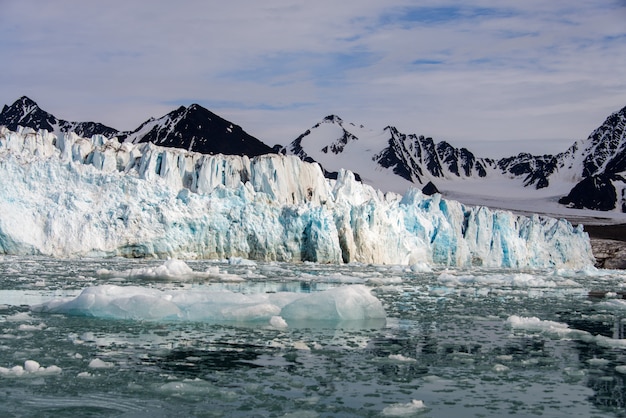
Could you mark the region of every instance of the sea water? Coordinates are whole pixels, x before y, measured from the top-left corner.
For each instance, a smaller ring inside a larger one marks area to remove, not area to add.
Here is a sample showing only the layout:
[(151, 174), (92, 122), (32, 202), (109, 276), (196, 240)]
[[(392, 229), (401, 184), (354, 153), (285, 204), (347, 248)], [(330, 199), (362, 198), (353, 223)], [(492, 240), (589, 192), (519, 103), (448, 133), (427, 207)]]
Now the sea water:
[[(553, 417), (626, 416), (626, 337), (624, 333), (626, 274), (622, 271), (597, 270), (571, 271), (563, 270), (431, 269), (426, 266), (341, 265), (266, 263), (238, 260), (173, 262), (119, 259), (62, 260), (43, 258), (3, 257), (0, 263), (0, 416), (83, 416), (160, 417), (177, 416), (272, 417), (397, 416), (467, 417), (536, 416)], [(315, 313), (291, 322), (276, 314), (268, 318), (251, 317), (194, 319), (144, 317), (146, 306), (131, 305), (126, 318), (100, 316), (77, 310), (60, 313), (42, 309), (53, 301), (69, 301), (85, 290), (111, 285), (151, 293), (173, 295), (218, 294), (254, 297), (293, 298), (299, 293), (314, 294), (348, 286), (364, 286), (382, 304), (386, 318), (347, 321), (317, 320)]]

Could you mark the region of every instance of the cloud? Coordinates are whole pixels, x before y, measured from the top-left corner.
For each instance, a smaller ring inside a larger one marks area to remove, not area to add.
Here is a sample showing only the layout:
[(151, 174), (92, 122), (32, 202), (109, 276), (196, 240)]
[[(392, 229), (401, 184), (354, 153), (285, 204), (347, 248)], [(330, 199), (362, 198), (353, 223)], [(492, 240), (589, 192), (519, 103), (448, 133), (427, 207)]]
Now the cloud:
[(105, 3), (62, 0), (47, 3), (33, 0), (4, 0), (0, 17), (0, 52), (4, 58), (0, 79), (0, 102), (10, 103), (25, 93), (62, 118), (77, 120), (98, 120), (121, 129), (131, 129), (150, 116), (159, 116), (172, 109), (172, 104), (201, 103), (269, 143), (290, 141), (330, 112), (377, 130), (391, 123), (406, 132), (422, 134), (470, 148), (472, 141), (491, 141), (517, 151), (524, 147), (518, 141), (541, 140), (547, 146), (587, 136), (610, 113), (626, 104), (626, 81), (622, 75), (626, 64), (626, 6), (623, 1), (603, 0), (596, 2), (545, 1), (501, 2), (485, 0), (447, 1), (373, 0), (339, 3), (328, 0), (307, 3), (282, 0), (225, 2), (192, 0), (177, 2), (158, 0), (147, 3), (112, 0)]

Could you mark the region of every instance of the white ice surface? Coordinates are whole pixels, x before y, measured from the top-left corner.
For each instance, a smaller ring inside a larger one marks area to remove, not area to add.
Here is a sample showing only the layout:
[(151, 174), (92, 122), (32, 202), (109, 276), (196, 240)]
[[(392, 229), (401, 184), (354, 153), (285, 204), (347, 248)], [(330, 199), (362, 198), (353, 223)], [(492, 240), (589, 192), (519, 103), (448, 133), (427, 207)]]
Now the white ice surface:
[(402, 196), (383, 193), (356, 181), (350, 171), (340, 171), (337, 181), (325, 180), (319, 165), (304, 163), (294, 156), (266, 155), (251, 159), (237, 156), (205, 155), (151, 145), (123, 143), (97, 136), (87, 139), (71, 134), (57, 137), (44, 131), (10, 132), (3, 128), (0, 132), (0, 214), (0, 252), (19, 255), (40, 254), (58, 257), (111, 256), (278, 260), (284, 261), (351, 262), (415, 265), (423, 269), (430, 265), (512, 267), (558, 267), (577, 268), (592, 265), (593, 259), (587, 234), (565, 221), (536, 216), (526, 217), (480, 207), (468, 207), (437, 195), (429, 197), (414, 189)]
[(426, 406), (423, 401), (419, 400), (412, 400), (411, 402), (404, 404), (393, 404), (384, 408), (382, 412), (382, 416), (399, 417), (411, 417), (422, 411)]
[(61, 368), (55, 365), (53, 365), (46, 367), (41, 366), (38, 361), (32, 360), (26, 360), (23, 365), (17, 365), (10, 368), (0, 367), (0, 377), (19, 377), (38, 376), (45, 375), (58, 374), (62, 372)]
[[(325, 120), (302, 139), (301, 146), (308, 155), (329, 171), (338, 171), (344, 168), (360, 174), (363, 181), (377, 189), (403, 194), (411, 187), (423, 187), (428, 181), (432, 181), (445, 198), (460, 201), (464, 204), (509, 210), (523, 214), (538, 213), (554, 217), (560, 217), (587, 224), (621, 223), (626, 222), (626, 215), (618, 206), (615, 210), (606, 212), (571, 208), (558, 204), (558, 200), (567, 194), (582, 179), (583, 155), (589, 147), (589, 139), (577, 141), (576, 147), (569, 150), (569, 160), (558, 170), (549, 177), (549, 187), (537, 189), (533, 186), (524, 187), (524, 176), (508, 176), (495, 166), (485, 165), (486, 177), (479, 177), (476, 173), (458, 176), (448, 171), (447, 166), (443, 163), (441, 176), (435, 177), (424, 169), (421, 174), (422, 184), (413, 184), (375, 162), (372, 157), (380, 153), (388, 144), (390, 134), (383, 130), (375, 130), (343, 121), (339, 122)], [(346, 144), (340, 144), (343, 151), (336, 153), (330, 151), (330, 147), (338, 145), (338, 140), (344, 140), (344, 129), (354, 136), (349, 137)]]
[(116, 319), (179, 321), (198, 321), (216, 323), (239, 322), (256, 323), (260, 322), (278, 328), (288, 325), (293, 321), (323, 321), (330, 322), (380, 320), (386, 317), (382, 304), (365, 286), (359, 285), (343, 286), (313, 293), (284, 292), (244, 294), (227, 291), (216, 291), (201, 287), (179, 290), (160, 290), (146, 287), (132, 286), (101, 285), (84, 289), (78, 297), (53, 300), (33, 307), (33, 311), (43, 313), (55, 313)]

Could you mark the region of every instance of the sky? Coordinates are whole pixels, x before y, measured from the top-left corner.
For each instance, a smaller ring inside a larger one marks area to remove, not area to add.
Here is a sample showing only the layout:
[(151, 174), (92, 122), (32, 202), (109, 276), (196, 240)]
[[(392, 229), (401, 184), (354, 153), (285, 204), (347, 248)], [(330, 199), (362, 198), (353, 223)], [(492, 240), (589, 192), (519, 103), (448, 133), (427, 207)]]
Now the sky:
[(150, 117), (159, 117), (181, 105), (201, 104), (270, 145), (286, 144), (330, 114), (377, 131), (391, 124), (404, 133), (414, 133), (468, 148), (480, 157), (510, 156), (520, 152), (555, 153), (586, 137), (612, 113), (626, 105), (626, 0), (529, 0), (521, 1), (469, 0), (365, 0), (357, 1), (233, 0), (228, 2), (211, 0), (93, 1), (75, 0), (0, 0), (0, 104), (10, 104), (25, 94), (58, 118), (74, 121), (97, 121), (121, 130), (133, 130)]

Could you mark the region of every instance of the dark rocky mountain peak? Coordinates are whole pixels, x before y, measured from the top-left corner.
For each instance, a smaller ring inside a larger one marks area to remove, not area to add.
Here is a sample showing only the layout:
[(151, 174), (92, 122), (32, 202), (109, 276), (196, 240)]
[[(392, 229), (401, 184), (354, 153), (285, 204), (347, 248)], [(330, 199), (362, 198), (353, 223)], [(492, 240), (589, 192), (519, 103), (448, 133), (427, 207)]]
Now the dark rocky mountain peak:
[(44, 129), (57, 134), (71, 132), (75, 132), (78, 136), (89, 137), (99, 134), (109, 137), (116, 136), (117, 130), (100, 123), (92, 122), (72, 122), (56, 118), (55, 116), (43, 110), (31, 99), (26, 96), (22, 96), (10, 106), (4, 105), (0, 117), (0, 125), (4, 125), (11, 130), (17, 130), (19, 126), (28, 127), (37, 130)]
[(133, 131), (122, 132), (97, 122), (71, 122), (59, 119), (42, 109), (30, 98), (23, 96), (10, 106), (5, 105), (0, 114), (0, 125), (4, 125), (11, 130), (17, 130), (18, 126), (29, 127), (36, 130), (45, 129), (56, 134), (75, 132), (78, 136), (89, 137), (98, 134), (108, 137), (116, 136), (121, 140), (136, 142), (150, 142), (162, 146), (179, 148), (202, 153), (217, 153), (254, 156), (269, 153), (275, 153), (278, 149), (274, 149), (248, 134), (239, 126), (224, 119), (198, 104), (193, 104), (188, 107), (181, 106), (160, 118), (150, 118)]
[(160, 146), (181, 148), (191, 151), (208, 154), (223, 154), (255, 156), (275, 152), (275, 150), (264, 143), (245, 132), (241, 127), (226, 120), (198, 104), (193, 104), (188, 107), (182, 106), (157, 119), (151, 118), (134, 131), (122, 133), (118, 136), (123, 140), (135, 142), (151, 142)]

